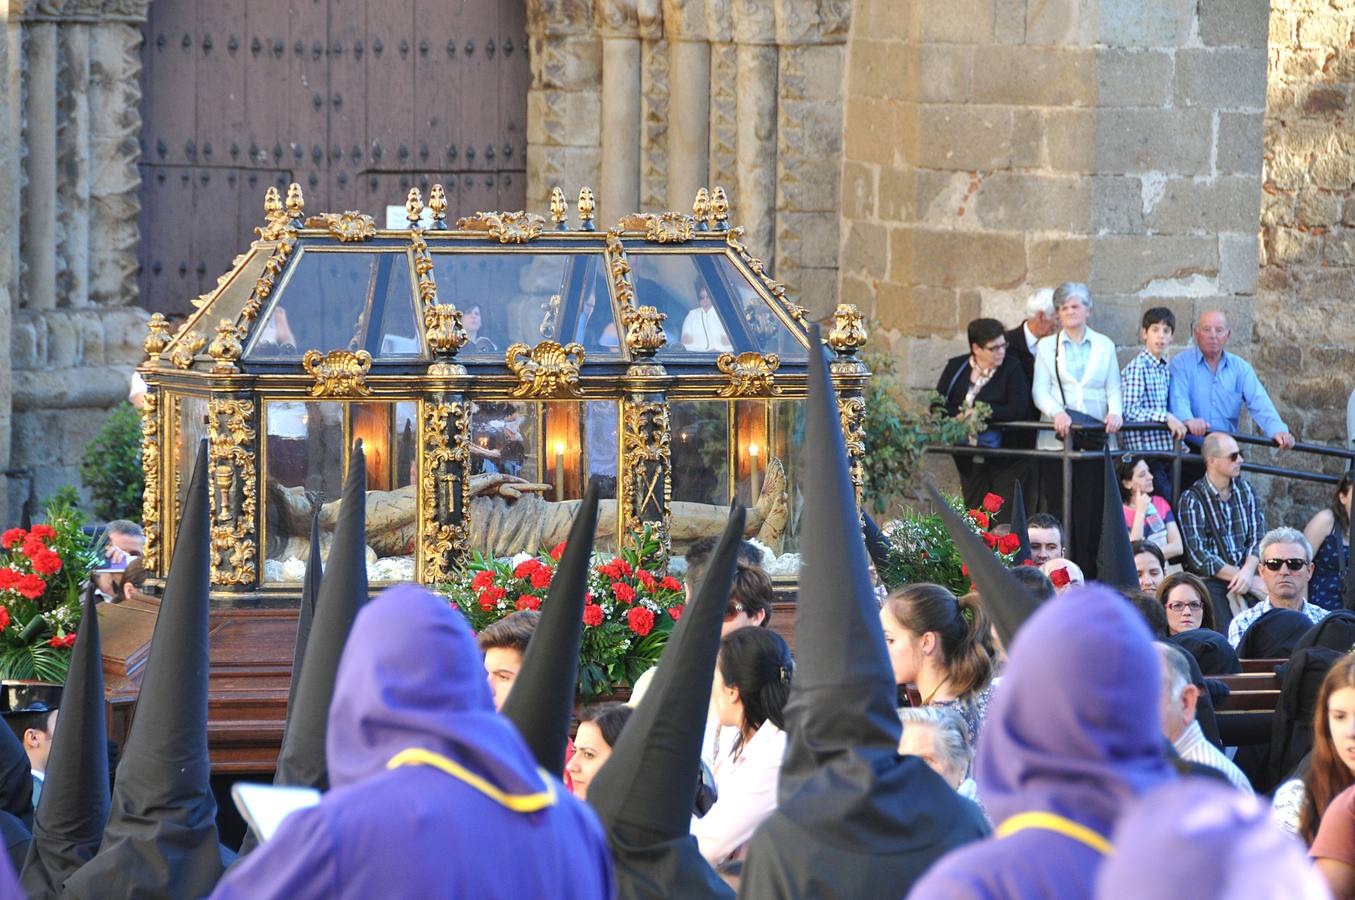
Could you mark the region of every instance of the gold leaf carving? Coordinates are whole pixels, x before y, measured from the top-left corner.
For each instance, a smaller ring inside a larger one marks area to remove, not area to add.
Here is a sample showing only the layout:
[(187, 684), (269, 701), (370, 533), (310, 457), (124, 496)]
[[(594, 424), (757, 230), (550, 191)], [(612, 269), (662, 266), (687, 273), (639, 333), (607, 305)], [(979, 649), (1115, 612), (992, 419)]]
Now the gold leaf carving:
[(454, 562), (469, 553), (469, 529), (467, 521), (455, 521), (454, 512), (459, 509), (463, 517), (468, 514), (470, 503), (468, 471), (470, 459), (469, 445), (468, 404), (424, 402), (422, 406), (422, 427), (423, 459), (420, 482), (420, 534), (419, 567), (421, 580), (432, 583), (451, 580)]
[(372, 217), (357, 211), (349, 211), (341, 213), (327, 213), (309, 218), (305, 223), (307, 228), (324, 228), (334, 237), (343, 242), (363, 242), (375, 236), (376, 230), (375, 223)]
[(212, 583), (220, 585), (249, 585), (255, 582), (257, 573), (255, 527), (257, 477), (253, 445), (256, 433), (252, 423), (254, 404), (250, 399), (230, 397), (209, 399), (208, 420), (209, 471), (211, 476), (213, 511), (211, 533), (212, 555)]
[(161, 571), (159, 566), (161, 519), (161, 472), (159, 390), (151, 387), (145, 394), (141, 417), (141, 458), (144, 477), (143, 502), (143, 530), (145, 537), (143, 551), (147, 568), (155, 573)]
[(478, 212), (473, 216), (460, 219), (456, 223), (459, 230), (484, 232), (503, 244), (514, 243), (524, 243), (539, 237), (542, 233), (545, 223), (544, 217), (533, 213), (518, 211), (516, 212)]
[(216, 361), (212, 371), (217, 374), (227, 374), (236, 371), (235, 361), (239, 359), (242, 349), (239, 330), (235, 324), (228, 319), (223, 318), (219, 322), (215, 336), (208, 348), (208, 354)]
[(148, 323), (148, 334), (143, 343), (144, 348), (149, 356), (154, 357), (164, 350), (170, 340), (168, 321), (162, 313), (156, 312), (151, 317)]
[(729, 377), (729, 383), (719, 390), (719, 396), (727, 398), (750, 396), (775, 396), (781, 394), (781, 387), (775, 383), (774, 374), (779, 367), (780, 357), (776, 354), (765, 355), (751, 351), (735, 354), (723, 352), (716, 360), (717, 369)]
[(868, 341), (863, 317), (856, 306), (852, 304), (839, 304), (834, 312), (834, 325), (827, 338), (828, 346), (840, 355), (852, 356)]
[(318, 398), (367, 396), (372, 392), (365, 382), (365, 377), (370, 370), (372, 362), (371, 354), (364, 350), (355, 352), (344, 349), (331, 350), (325, 355), (314, 349), (307, 351), (302, 360), (303, 368), (316, 380), (309, 395)]
[(575, 342), (562, 346), (554, 341), (544, 341), (531, 348), (520, 342), (510, 345), (506, 352), (506, 365), (520, 382), (511, 395), (515, 397), (581, 397), (579, 386), (580, 370), (585, 354), (583, 346)]
[(171, 362), (180, 369), (188, 369), (192, 365), (194, 358), (207, 344), (207, 339), (194, 331), (189, 331), (178, 339), (171, 354)]

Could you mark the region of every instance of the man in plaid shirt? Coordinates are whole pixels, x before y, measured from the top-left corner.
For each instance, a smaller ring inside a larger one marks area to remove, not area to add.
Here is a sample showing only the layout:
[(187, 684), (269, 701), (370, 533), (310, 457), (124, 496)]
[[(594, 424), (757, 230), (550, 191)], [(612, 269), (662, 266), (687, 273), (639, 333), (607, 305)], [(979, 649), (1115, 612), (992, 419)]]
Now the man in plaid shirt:
[(1228, 594), (1266, 593), (1265, 583), (1256, 575), (1259, 559), (1258, 543), (1266, 531), (1264, 513), (1251, 486), (1241, 477), (1242, 455), (1235, 440), (1228, 433), (1214, 432), (1205, 437), (1202, 448), (1207, 474), (1181, 495), (1177, 516), (1185, 546), (1185, 568), (1201, 577), (1209, 588), (1214, 603), (1216, 627), (1225, 634), (1232, 617)]
[[(1140, 336), (1145, 347), (1121, 371), (1124, 422), (1162, 422), (1167, 427), (1141, 430), (1127, 429), (1121, 433), (1121, 445), (1129, 451), (1164, 451), (1170, 453), (1174, 449), (1173, 438), (1183, 438), (1186, 432), (1185, 425), (1168, 410), (1170, 372), (1166, 354), (1174, 333), (1175, 319), (1171, 310), (1163, 307), (1153, 307), (1144, 312)], [(1164, 458), (1148, 458), (1147, 462), (1153, 474), (1155, 494), (1169, 501), (1172, 494), (1168, 460)]]

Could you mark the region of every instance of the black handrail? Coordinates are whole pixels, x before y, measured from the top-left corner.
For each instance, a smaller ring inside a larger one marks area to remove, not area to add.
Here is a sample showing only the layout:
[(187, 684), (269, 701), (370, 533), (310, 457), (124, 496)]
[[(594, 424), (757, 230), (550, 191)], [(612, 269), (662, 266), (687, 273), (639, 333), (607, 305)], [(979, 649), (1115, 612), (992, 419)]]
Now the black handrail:
[[(928, 445), (923, 451), (954, 456), (979, 456), (1003, 458), (1061, 459), (1062, 498), (1061, 521), (1067, 526), (1071, 525), (1072, 462), (1076, 461), (1102, 458), (1101, 451), (1078, 451), (1073, 449), (1073, 437), (1076, 432), (1105, 432), (1104, 426), (1080, 425), (1072, 424), (1059, 450), (1020, 449), (1003, 447), (993, 448), (962, 445)], [(1181, 466), (1186, 454), (1184, 441), (1173, 437), (1173, 451), (1121, 450), (1116, 453), (1171, 460), (1173, 495), (1171, 499), (1172, 508), (1177, 509), (1181, 492)], [(1242, 467), (1244, 471), (1284, 478), (1330, 484), (1340, 483), (1339, 475), (1244, 462)], [(1355, 467), (1355, 449), (1298, 442), (1286, 452), (1292, 452), (1346, 459), (1350, 467)], [(1003, 430), (1052, 432), (1052, 424), (1047, 421), (1013, 421), (990, 423), (989, 427)], [(1260, 436), (1233, 432), (1218, 432), (1228, 434), (1241, 444), (1279, 448), (1274, 441)], [(1155, 422), (1126, 422), (1119, 431), (1163, 429), (1163, 424)]]

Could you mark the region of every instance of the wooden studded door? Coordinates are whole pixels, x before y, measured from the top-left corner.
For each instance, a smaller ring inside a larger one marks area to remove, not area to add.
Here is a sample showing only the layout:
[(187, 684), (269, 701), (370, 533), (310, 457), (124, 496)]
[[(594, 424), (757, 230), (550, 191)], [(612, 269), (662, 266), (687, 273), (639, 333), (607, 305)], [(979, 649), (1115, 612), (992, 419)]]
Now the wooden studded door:
[(157, 0), (151, 4), (142, 47), (142, 111), (140, 305), (166, 314), (190, 312), (192, 298), (211, 289), (262, 220), (262, 197), (268, 185), (302, 184), (308, 213), (361, 209), (385, 226), (387, 206), (402, 207), (408, 187), (444, 183), (451, 218), (478, 210), (523, 208), (525, 198), (526, 102), (529, 74), (524, 0)]

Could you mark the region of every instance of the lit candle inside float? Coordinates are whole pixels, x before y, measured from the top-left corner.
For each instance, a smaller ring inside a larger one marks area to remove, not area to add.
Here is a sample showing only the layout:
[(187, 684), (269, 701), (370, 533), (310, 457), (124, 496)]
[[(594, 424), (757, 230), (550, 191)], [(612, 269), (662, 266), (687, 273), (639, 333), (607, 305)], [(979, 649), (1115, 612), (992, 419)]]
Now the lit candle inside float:
[(752, 503), (756, 504), (759, 498), (760, 491), (758, 466), (759, 448), (756, 443), (750, 443), (748, 449), (750, 460), (750, 482)]
[(562, 441), (557, 441), (555, 445), (555, 479), (556, 497), (557, 501), (564, 501), (564, 459), (565, 443)]

